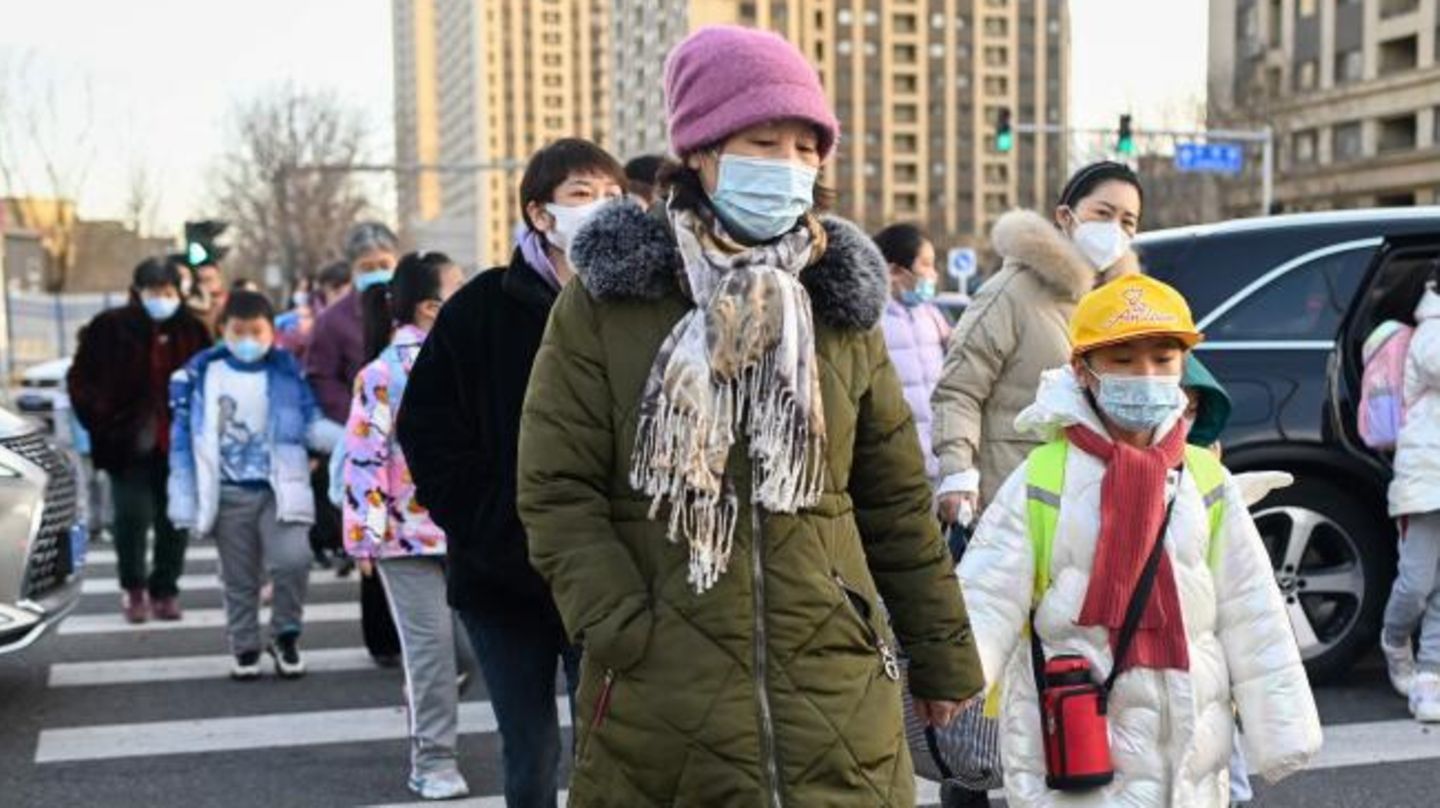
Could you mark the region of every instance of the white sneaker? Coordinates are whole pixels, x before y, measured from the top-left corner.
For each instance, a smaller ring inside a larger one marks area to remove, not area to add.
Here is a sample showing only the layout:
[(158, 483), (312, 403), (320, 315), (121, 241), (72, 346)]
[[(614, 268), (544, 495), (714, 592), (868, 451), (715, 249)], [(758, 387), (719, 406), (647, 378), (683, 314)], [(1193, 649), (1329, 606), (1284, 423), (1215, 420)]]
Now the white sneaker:
[(1392, 646), (1388, 644), (1382, 630), (1380, 646), (1387, 663), (1389, 678), (1396, 692), (1403, 697), (1409, 697), (1416, 674), (1416, 664), (1412, 645), (1408, 640), (1400, 646)]
[(1409, 698), (1410, 711), (1417, 721), (1428, 723), (1440, 722), (1440, 675), (1428, 671), (1420, 673), (1415, 677)]
[(460, 798), (469, 794), (469, 787), (462, 775), (456, 770), (451, 770), (424, 774), (411, 774), (408, 783), (409, 789), (423, 800), (446, 800)]

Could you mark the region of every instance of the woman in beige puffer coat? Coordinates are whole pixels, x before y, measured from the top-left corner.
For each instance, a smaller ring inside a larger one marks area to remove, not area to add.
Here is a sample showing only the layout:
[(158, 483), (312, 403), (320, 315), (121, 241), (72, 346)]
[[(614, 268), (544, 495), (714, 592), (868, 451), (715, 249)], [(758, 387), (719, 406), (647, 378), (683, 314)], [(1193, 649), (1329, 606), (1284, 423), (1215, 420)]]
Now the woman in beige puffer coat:
[(982, 286), (953, 331), (940, 381), (931, 399), (934, 411), (933, 450), (940, 463), (940, 515), (945, 523), (966, 522), (994, 497), (1001, 484), (1039, 442), (1015, 429), (1015, 417), (1033, 401), (1043, 371), (1066, 364), (1070, 354), (1066, 326), (1078, 300), (1100, 283), (1123, 274), (1139, 272), (1139, 262), (1128, 246), (1138, 227), (1143, 200), (1137, 175), (1123, 164), (1104, 162), (1082, 168), (1067, 183), (1054, 213), (1054, 223), (1032, 211), (1014, 211), (1003, 216), (992, 229), (991, 244), (1004, 261), (1002, 268)]

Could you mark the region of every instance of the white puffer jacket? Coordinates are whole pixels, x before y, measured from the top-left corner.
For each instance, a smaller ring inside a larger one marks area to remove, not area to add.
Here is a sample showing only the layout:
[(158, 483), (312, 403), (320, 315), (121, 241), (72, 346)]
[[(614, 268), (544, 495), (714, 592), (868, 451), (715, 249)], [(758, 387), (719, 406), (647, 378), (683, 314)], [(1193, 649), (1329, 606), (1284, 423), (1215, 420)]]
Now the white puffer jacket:
[(1392, 517), (1440, 511), (1440, 293), (1432, 286), (1423, 294), (1416, 311), (1417, 328), (1412, 338), (1405, 366), (1404, 397), (1407, 406), (1405, 422), (1398, 436), (1394, 466), (1394, 475), (1389, 491), (1389, 510)]
[[(1232, 741), (1232, 700), (1244, 725), (1245, 750), (1251, 769), (1273, 782), (1304, 767), (1320, 748), (1321, 731), (1314, 700), (1265, 550), (1234, 481), (1227, 478), (1224, 554), (1217, 577), (1207, 567), (1208, 519), (1201, 494), (1189, 474), (1183, 477), (1166, 540), (1175, 573), (1189, 645), (1189, 672), (1132, 669), (1119, 676), (1111, 695), (1109, 717), (1115, 778), (1111, 785), (1088, 793), (1068, 794), (1047, 790), (1039, 713), (1025, 628), (1031, 606), (1034, 560), (1026, 519), (1026, 482), (1024, 466), (1008, 479), (986, 512), (958, 572), (988, 682), (1001, 681), (1002, 755), (1009, 806), (1224, 806), (1229, 804), (1228, 762)], [(1107, 629), (1076, 625), (1090, 577), (1097, 542), (1103, 463), (1073, 447), (1067, 457), (1064, 493), (1052, 553), (1051, 583), (1037, 610), (1037, 626), (1048, 657), (1062, 653), (1083, 654), (1102, 681), (1112, 666)], [(1051, 441), (1063, 427), (1079, 423), (1106, 434), (1068, 367), (1045, 373), (1035, 403), (1019, 415), (1016, 428), (1035, 430)]]

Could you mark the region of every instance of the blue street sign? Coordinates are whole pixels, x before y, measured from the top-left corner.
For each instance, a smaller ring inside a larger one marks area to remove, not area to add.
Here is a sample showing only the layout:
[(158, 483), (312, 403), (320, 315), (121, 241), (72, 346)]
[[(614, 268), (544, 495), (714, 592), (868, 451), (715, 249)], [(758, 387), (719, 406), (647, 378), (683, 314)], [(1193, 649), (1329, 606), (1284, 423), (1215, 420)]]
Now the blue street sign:
[(953, 248), (948, 251), (947, 262), (949, 276), (957, 280), (967, 278), (975, 273), (977, 264), (976, 251), (972, 248)]
[(1244, 162), (1243, 145), (1222, 143), (1182, 143), (1177, 145), (1174, 160), (1175, 169), (1184, 172), (1201, 172), (1231, 174), (1237, 174), (1242, 171)]

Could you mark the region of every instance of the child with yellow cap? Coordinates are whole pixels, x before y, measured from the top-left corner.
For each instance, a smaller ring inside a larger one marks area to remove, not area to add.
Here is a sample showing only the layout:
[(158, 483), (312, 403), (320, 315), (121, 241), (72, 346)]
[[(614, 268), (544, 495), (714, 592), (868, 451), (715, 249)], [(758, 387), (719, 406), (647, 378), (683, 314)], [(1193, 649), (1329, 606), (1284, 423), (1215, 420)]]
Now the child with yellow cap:
[(1182, 370), (1189, 351), (1203, 338), (1179, 292), (1149, 276), (1125, 276), (1083, 297), (1071, 320), (1072, 363), (1044, 373), (1035, 402), (1017, 417), (1016, 427), (1047, 440), (1005, 484), (984, 516), (960, 566), (959, 576), (990, 691), (987, 706), (1000, 720), (1007, 801), (1010, 806), (1226, 806), (1230, 798), (1227, 768), (1236, 713), (1244, 726), (1245, 751), (1252, 770), (1272, 782), (1302, 769), (1320, 748), (1321, 732), (1315, 704), (1267, 555), (1236, 484), (1210, 451), (1187, 446)]

